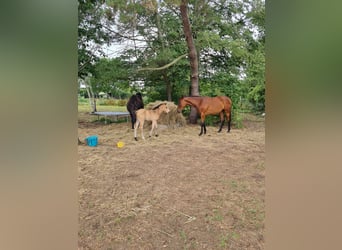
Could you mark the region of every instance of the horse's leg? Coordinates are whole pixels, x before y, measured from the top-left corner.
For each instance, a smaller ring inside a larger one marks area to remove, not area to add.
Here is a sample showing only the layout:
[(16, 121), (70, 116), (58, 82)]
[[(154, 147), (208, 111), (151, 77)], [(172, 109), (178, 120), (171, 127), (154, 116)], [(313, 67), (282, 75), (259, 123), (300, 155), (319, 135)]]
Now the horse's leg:
[(203, 133), (203, 125), (202, 121), (200, 125), (201, 127), (201, 128), (199, 136), (201, 136)]
[(220, 112), (220, 118), (221, 122), (220, 127), (218, 131), (219, 132), (223, 131), (222, 130), (222, 128), (224, 124), (224, 111)]
[(130, 112), (132, 127), (132, 129), (134, 129), (134, 125), (136, 122), (136, 115), (135, 111), (131, 112)]
[(137, 142), (138, 139), (137, 138), (137, 129), (139, 125), (139, 122), (138, 119), (134, 125), (134, 138)]
[(231, 110), (228, 111), (230, 112), (226, 112), (226, 114), (228, 122), (228, 128), (227, 132), (230, 132), (231, 124), (231, 118), (232, 118), (231, 114)]
[(203, 133), (204, 130), (204, 135), (206, 133), (205, 120), (205, 114), (203, 113), (201, 113), (201, 130), (199, 135), (200, 137)]
[(133, 116), (130, 110), (129, 112), (131, 120), (132, 129), (134, 129), (135, 123), (134, 121), (133, 123)]

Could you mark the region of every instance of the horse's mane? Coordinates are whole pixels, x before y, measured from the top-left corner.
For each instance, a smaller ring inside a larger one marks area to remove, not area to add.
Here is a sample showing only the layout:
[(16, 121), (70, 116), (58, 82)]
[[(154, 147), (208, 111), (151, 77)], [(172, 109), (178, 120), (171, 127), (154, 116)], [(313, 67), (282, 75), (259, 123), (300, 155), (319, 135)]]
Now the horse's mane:
[(133, 110), (141, 108), (144, 108), (144, 106), (141, 93), (137, 93), (137, 94), (131, 96), (128, 101), (127, 104), (127, 108), (129, 108)]

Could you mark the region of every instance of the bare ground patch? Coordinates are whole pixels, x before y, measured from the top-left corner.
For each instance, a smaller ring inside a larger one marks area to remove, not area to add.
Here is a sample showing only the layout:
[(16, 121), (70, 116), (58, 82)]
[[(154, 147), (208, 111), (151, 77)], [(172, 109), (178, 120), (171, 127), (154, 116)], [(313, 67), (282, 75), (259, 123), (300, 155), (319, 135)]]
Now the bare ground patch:
[[(217, 134), (217, 127), (207, 127), (207, 135), (199, 137), (199, 126), (188, 126), (172, 129), (159, 129), (160, 136), (148, 138), (148, 128), (145, 129), (146, 141), (140, 140), (134, 141), (130, 123), (110, 124), (106, 125), (80, 120), (78, 133), (81, 140), (90, 135), (99, 135), (99, 147), (79, 146), (79, 248), (84, 249), (264, 249), (264, 236), (265, 156), (265, 141), (264, 121), (251, 116), (246, 118), (244, 129), (233, 129), (228, 134), (225, 130)], [(116, 147), (117, 141), (123, 141), (126, 145), (122, 148)]]

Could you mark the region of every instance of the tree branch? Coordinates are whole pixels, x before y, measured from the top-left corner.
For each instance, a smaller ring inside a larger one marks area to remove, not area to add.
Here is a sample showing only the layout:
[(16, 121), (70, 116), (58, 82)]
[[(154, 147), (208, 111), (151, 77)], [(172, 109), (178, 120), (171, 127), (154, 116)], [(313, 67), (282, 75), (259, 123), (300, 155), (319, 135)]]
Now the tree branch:
[(170, 63), (158, 68), (150, 68), (152, 67), (146, 68), (141, 68), (136, 71), (142, 71), (149, 70), (153, 71), (158, 70), (162, 70), (167, 68), (171, 66), (177, 62), (181, 59), (187, 56), (187, 54), (183, 54), (185, 55), (182, 55), (177, 58)]
[(104, 26), (102, 27), (109, 31), (113, 33), (115, 35), (121, 38), (123, 38), (133, 41), (147, 42), (145, 41), (147, 40), (135, 38), (133, 35), (133, 37), (131, 36), (124, 35), (116, 31), (115, 31), (107, 26)]

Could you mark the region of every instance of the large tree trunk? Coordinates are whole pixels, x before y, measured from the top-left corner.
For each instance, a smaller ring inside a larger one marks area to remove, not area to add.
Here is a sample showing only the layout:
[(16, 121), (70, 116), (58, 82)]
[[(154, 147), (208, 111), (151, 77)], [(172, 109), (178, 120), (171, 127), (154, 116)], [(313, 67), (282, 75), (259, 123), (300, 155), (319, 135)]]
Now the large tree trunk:
[(167, 99), (170, 103), (172, 100), (172, 85), (167, 75), (167, 73), (165, 69), (163, 72), (163, 78), (166, 85), (166, 89)]
[[(183, 29), (187, 44), (189, 52), (189, 56), (191, 73), (191, 96), (199, 96), (199, 86), (198, 61), (197, 52), (193, 39), (192, 34), (189, 17), (188, 14), (187, 5), (188, 1), (186, 0), (182, 0), (180, 6), (180, 11), (183, 25)], [(197, 110), (193, 107), (191, 107), (191, 110), (189, 118), (190, 123), (194, 124), (197, 123)]]

